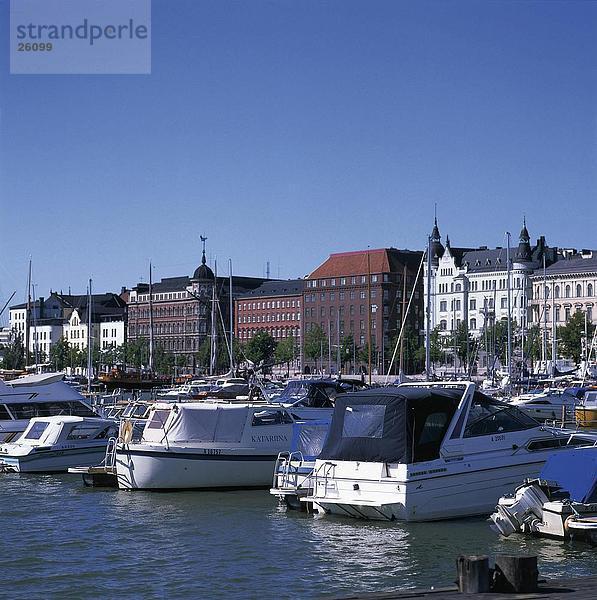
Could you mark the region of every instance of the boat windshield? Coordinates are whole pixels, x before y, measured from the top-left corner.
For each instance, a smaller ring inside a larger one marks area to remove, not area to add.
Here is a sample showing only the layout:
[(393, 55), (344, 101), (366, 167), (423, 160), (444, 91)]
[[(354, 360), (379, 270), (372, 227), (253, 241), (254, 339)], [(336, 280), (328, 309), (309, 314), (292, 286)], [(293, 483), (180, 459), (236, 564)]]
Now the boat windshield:
[(469, 413), (463, 437), (472, 437), (530, 429), (539, 426), (539, 423), (512, 405), (493, 399), (479, 393), (475, 393)]
[(24, 436), (23, 435), (24, 439), (35, 440), (39, 440), (48, 427), (50, 422), (42, 421), (37, 421), (39, 422), (34, 422)]

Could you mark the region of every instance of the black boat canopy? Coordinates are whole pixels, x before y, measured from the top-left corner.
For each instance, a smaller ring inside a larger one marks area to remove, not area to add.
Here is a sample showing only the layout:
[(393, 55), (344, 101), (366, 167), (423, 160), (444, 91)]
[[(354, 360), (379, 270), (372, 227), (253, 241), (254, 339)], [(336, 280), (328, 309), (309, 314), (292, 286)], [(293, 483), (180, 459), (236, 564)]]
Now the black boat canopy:
[(331, 460), (400, 463), (414, 463), (438, 458), (440, 446), (463, 394), (463, 389), (442, 389), (423, 387), (404, 387), (367, 390), (337, 397), (328, 438), (318, 459)]

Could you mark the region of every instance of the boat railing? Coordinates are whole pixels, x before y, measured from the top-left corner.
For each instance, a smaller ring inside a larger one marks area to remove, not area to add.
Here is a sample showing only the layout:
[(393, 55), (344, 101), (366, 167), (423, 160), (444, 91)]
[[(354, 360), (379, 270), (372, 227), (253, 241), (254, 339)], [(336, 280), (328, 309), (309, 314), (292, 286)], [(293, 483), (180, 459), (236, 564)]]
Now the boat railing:
[(275, 465), (274, 472), (273, 488), (277, 489), (286, 488), (297, 488), (298, 482), (299, 469), (304, 461), (304, 457), (301, 451), (288, 452), (290, 451), (279, 452)]
[[(337, 465), (334, 463), (328, 461), (324, 462), (312, 472), (314, 496), (325, 497), (328, 487), (328, 479), (333, 476), (332, 472)], [(323, 485), (324, 491), (323, 496), (319, 495), (318, 491), (321, 485)]]
[(104, 461), (104, 465), (107, 470), (111, 470), (115, 469), (117, 440), (115, 437), (110, 437), (107, 444), (105, 454)]

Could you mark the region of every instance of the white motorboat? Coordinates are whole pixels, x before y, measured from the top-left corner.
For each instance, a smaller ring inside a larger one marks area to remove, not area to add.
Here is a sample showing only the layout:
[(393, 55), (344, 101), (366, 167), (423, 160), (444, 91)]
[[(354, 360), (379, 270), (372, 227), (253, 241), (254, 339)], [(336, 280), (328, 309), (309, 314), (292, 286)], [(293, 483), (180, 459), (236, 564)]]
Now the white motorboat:
[(114, 437), (119, 430), (114, 421), (97, 418), (70, 416), (51, 416), (42, 418), (34, 418), (17, 441), (0, 445), (0, 467), (7, 471), (26, 473), (43, 473), (66, 472), (69, 467), (93, 465), (101, 461), (105, 454), (109, 438)]
[(6, 382), (0, 380), (0, 443), (13, 441), (25, 430), (32, 418), (59, 415), (70, 415), (86, 417), (92, 417), (97, 416), (80, 393), (62, 380), (64, 376), (61, 372), (52, 374), (28, 375)]
[(298, 421), (293, 424), (293, 432), (290, 450), (279, 454), (274, 468), (273, 482), (270, 493), (286, 504), (289, 509), (305, 510), (309, 508), (306, 503), (301, 502), (300, 499), (312, 493), (312, 475), (316, 458), (320, 453), (329, 431), (330, 419), (322, 420)]
[(140, 442), (121, 443), (116, 446), (115, 463), (119, 488), (129, 489), (249, 488), (254, 487), (270, 487), (275, 463), (279, 452), (290, 449), (293, 423), (297, 420), (319, 418), (330, 414), (331, 410), (306, 408), (288, 409), (278, 405), (227, 403), (217, 401), (173, 404), (158, 403), (153, 407)]
[(571, 538), (597, 543), (597, 446), (552, 455), (547, 461), (537, 479), (530, 479), (516, 489), (515, 493), (500, 498), (495, 512), (491, 515), (492, 529), (505, 536), (518, 533), (564, 539)]
[(395, 388), (374, 389), (337, 398), (329, 434), (313, 472), (313, 493), (300, 501), (310, 502), (321, 512), (370, 519), (425, 521), (491, 514), (498, 498), (526, 477), (536, 477), (548, 456), (572, 447), (594, 443), (595, 435), (573, 433), (543, 426), (511, 405), (491, 398), (476, 390), (473, 383), (406, 384)]
[(539, 421), (556, 420), (562, 420), (566, 422), (574, 420), (574, 412), (579, 400), (573, 395), (560, 388), (551, 388), (531, 393), (524, 394), (512, 398), (510, 402), (512, 405)]

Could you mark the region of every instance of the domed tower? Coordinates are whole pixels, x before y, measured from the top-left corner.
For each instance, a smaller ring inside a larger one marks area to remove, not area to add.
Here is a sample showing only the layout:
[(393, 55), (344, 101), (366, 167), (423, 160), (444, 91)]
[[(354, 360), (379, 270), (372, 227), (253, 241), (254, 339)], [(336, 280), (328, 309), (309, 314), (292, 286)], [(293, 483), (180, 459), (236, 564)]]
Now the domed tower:
[(441, 238), (439, 230), (437, 223), (437, 218), (435, 218), (433, 230), (431, 236), (431, 262), (433, 266), (437, 267), (439, 264), (439, 260), (443, 255), (444, 251), (444, 247), (441, 243)]
[(202, 260), (201, 264), (194, 272), (192, 279), (194, 281), (207, 281), (205, 280), (213, 281), (215, 278), (214, 274), (210, 267), (206, 265), (205, 245), (206, 237), (201, 236), (201, 240), (203, 244), (202, 256)]
[(532, 259), (532, 253), (530, 245), (530, 237), (526, 225), (526, 217), (523, 220), (523, 227), (520, 233), (519, 240), (519, 244), (516, 252), (514, 258), (514, 263), (518, 263), (524, 265), (524, 263), (530, 263)]

